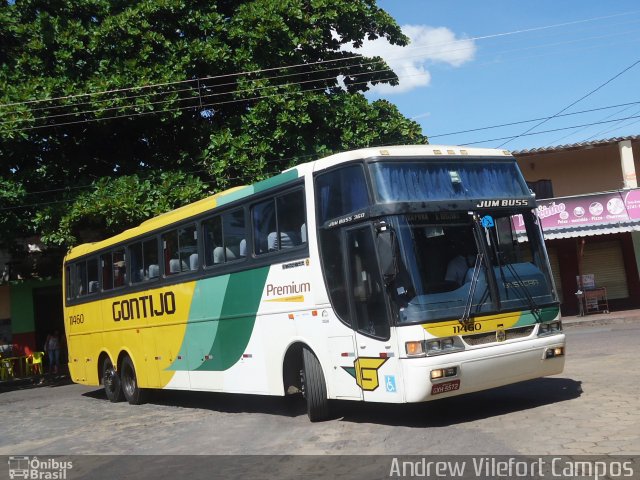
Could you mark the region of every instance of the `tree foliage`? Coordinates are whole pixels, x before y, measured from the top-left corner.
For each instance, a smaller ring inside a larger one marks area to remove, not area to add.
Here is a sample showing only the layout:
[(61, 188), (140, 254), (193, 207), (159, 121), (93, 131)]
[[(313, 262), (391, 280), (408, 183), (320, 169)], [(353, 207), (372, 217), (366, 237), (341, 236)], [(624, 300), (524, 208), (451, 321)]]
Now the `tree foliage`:
[(202, 197), (207, 192), (262, 179), (292, 165), (338, 151), (371, 145), (426, 142), (417, 124), (404, 117), (387, 101), (370, 102), (362, 95), (373, 83), (397, 83), (397, 78), (381, 58), (357, 58), (340, 48), (345, 44), (361, 45), (364, 39), (387, 38), (391, 43), (406, 44), (407, 40), (394, 20), (371, 0), (15, 0), (0, 0), (0, 228), (0, 243), (35, 232), (50, 244), (67, 245), (104, 236), (128, 227), (148, 217)]

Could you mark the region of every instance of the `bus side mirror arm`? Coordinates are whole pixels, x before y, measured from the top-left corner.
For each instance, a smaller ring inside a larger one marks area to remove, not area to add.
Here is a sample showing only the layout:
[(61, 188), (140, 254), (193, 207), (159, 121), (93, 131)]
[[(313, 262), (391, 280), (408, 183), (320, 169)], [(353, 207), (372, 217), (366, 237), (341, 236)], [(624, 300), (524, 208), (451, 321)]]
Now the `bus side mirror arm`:
[(375, 224), (375, 228), (377, 236), (377, 246), (380, 263), (380, 267), (384, 282), (387, 287), (393, 283), (398, 273), (397, 250), (397, 242), (395, 233), (391, 227), (384, 221), (380, 221)]

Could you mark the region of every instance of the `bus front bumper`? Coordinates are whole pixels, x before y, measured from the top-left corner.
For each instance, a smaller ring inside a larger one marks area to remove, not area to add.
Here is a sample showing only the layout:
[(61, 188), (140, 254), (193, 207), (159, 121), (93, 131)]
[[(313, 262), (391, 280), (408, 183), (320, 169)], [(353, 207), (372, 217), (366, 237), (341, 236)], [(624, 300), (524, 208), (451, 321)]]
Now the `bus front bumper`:
[[(405, 387), (405, 401), (410, 403), (427, 401), (469, 393), (560, 373), (563, 371), (565, 359), (565, 334), (560, 334), (551, 336), (495, 345), (431, 357), (405, 358), (401, 360)], [(441, 373), (441, 378), (431, 379)]]

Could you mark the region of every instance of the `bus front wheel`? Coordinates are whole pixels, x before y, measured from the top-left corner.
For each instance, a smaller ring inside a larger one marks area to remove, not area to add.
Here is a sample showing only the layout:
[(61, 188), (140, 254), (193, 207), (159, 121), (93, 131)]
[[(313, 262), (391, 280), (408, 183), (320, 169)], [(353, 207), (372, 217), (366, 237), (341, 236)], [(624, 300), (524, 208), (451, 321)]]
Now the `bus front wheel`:
[(102, 371), (102, 382), (108, 399), (114, 403), (119, 402), (123, 400), (123, 393), (120, 378), (109, 357), (106, 357), (103, 362)]
[(127, 356), (122, 361), (121, 370), (120, 368), (121, 374), (122, 389), (125, 397), (129, 404), (136, 405), (144, 403), (145, 399), (144, 390), (139, 387), (135, 370), (131, 358)]
[(316, 356), (307, 348), (303, 348), (302, 392), (306, 401), (308, 417), (313, 422), (325, 420), (329, 417), (329, 408), (326, 385), (321, 366)]

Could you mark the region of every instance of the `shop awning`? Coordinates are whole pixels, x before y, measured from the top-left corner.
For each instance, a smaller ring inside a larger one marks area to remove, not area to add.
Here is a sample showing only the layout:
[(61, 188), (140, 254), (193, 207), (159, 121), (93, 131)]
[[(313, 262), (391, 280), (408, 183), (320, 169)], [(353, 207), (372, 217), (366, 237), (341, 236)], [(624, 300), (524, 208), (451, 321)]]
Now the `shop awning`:
[(640, 231), (640, 222), (635, 223), (631, 223), (603, 226), (597, 226), (583, 227), (564, 229), (555, 229), (546, 231), (542, 231), (546, 240), (592, 236)]
[[(586, 195), (553, 198), (538, 201), (537, 214), (541, 220), (545, 239), (549, 240), (640, 231), (640, 189), (636, 188), (597, 193)], [(524, 226), (520, 219), (516, 218), (514, 222), (516, 233), (524, 233)]]

